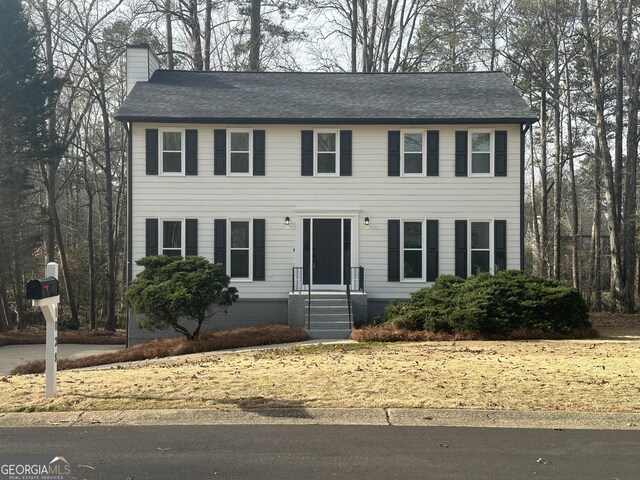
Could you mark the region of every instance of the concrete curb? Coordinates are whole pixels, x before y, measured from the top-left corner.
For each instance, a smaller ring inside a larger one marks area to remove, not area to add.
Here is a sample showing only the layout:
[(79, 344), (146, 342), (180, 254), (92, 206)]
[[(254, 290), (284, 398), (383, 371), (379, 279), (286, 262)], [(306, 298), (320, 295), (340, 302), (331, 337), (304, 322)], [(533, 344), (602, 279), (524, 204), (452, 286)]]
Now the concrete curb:
[(272, 425), (276, 424), (291, 425), (367, 425), (390, 426), (434, 426), (516, 428), (640, 430), (640, 413), (541, 412), (527, 412), (484, 410), (373, 408), (360, 409), (282, 408), (277, 409), (225, 410), (148, 410), (65, 412), (0, 413), (0, 428), (31, 427), (61, 427), (165, 425), (238, 425), (257, 424)]

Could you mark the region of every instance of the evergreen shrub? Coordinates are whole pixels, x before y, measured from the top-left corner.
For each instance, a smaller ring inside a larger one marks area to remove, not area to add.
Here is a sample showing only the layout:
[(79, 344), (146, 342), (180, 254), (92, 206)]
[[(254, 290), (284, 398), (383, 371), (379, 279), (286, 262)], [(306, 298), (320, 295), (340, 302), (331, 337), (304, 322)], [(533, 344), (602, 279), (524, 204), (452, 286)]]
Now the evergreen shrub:
[(463, 279), (449, 275), (440, 276), (430, 288), (424, 288), (413, 293), (409, 301), (402, 303), (394, 302), (387, 307), (386, 314), (389, 323), (398, 328), (452, 333), (477, 332), (487, 335), (506, 335), (516, 330), (540, 330), (546, 332), (567, 333), (575, 328), (589, 327), (587, 304), (578, 291), (568, 284), (553, 279), (535, 276), (516, 270), (505, 270), (492, 275), (484, 273)]

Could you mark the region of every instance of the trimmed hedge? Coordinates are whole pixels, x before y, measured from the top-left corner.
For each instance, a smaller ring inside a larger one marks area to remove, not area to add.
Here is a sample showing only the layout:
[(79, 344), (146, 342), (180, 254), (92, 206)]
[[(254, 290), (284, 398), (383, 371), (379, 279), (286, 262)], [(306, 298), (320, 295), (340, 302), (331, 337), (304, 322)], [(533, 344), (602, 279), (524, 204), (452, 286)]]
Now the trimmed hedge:
[(568, 284), (553, 279), (531, 275), (517, 270), (505, 270), (493, 275), (485, 273), (463, 279), (449, 275), (440, 276), (431, 288), (422, 289), (413, 293), (409, 301), (402, 303), (394, 302), (387, 307), (386, 312), (389, 323), (398, 328), (452, 333), (471, 332), (493, 335), (506, 335), (516, 330), (539, 330), (547, 332), (568, 333), (574, 328), (589, 327), (588, 310), (586, 303), (578, 291)]

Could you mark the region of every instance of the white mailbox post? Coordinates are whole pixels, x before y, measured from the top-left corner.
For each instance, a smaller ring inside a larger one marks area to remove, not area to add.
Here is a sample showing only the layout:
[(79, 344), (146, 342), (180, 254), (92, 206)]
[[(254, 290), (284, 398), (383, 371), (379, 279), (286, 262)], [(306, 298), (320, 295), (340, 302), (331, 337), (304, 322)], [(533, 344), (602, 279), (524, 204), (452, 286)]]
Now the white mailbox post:
[(56, 396), (57, 347), (58, 319), (58, 306), (60, 299), (58, 292), (58, 265), (51, 261), (47, 266), (46, 273), (48, 278), (37, 280), (31, 280), (27, 285), (27, 298), (32, 300), (33, 306), (40, 307), (46, 320), (46, 352), (45, 357), (46, 367), (45, 371), (46, 385), (45, 393), (47, 398), (52, 398)]

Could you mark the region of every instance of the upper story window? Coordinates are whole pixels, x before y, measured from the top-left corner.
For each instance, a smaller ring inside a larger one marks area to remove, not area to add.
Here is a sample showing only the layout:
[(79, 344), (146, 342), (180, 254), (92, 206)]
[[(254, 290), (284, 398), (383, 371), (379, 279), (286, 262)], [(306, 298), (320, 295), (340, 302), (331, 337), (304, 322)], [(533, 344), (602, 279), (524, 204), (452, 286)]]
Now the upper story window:
[(169, 221), (162, 221), (162, 242), (161, 249), (162, 255), (173, 256), (182, 256), (182, 221), (178, 220), (171, 220)]
[(160, 143), (162, 174), (182, 174), (183, 170), (184, 156), (183, 157), (184, 145), (183, 131), (172, 131), (166, 130), (161, 132)]
[(493, 243), (491, 237), (491, 221), (470, 221), (470, 273), (475, 274), (481, 272), (492, 272), (492, 262), (491, 257), (492, 251), (491, 246)]
[(493, 163), (492, 136), (492, 131), (488, 130), (469, 130), (469, 170), (471, 175), (492, 175), (493, 171), (492, 167)]
[(251, 131), (233, 131), (229, 131), (229, 152), (228, 156), (229, 160), (229, 173), (232, 175), (250, 175), (252, 171), (252, 138)]
[(403, 266), (402, 271), (402, 280), (423, 280), (424, 262), (424, 221), (403, 221), (401, 233), (402, 257), (401, 265)]
[(403, 132), (402, 141), (402, 175), (422, 175), (424, 170), (423, 166), (424, 162), (424, 136), (423, 132)]
[(338, 163), (338, 136), (336, 131), (316, 131), (316, 173), (320, 175), (337, 175), (339, 166)]

